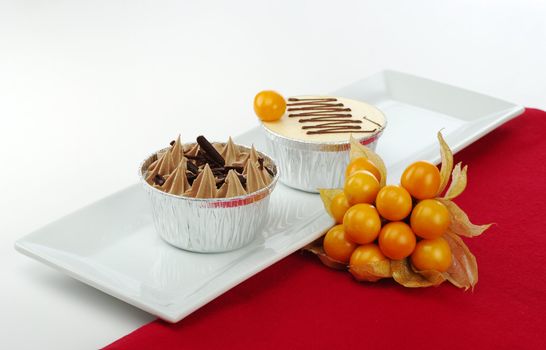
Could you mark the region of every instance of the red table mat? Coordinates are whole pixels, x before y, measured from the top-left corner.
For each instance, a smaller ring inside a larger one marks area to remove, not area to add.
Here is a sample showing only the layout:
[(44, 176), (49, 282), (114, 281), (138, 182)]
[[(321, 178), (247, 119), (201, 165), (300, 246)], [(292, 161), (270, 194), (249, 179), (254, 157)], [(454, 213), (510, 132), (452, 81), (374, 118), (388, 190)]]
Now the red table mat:
[(481, 237), (465, 240), (477, 258), (479, 267), (479, 282), (473, 292), (458, 289), (447, 282), (436, 288), (414, 289), (404, 288), (391, 280), (384, 280), (377, 283), (356, 283), (348, 273), (328, 269), (314, 256), (297, 252), (241, 284), (176, 324), (171, 324), (158, 320), (150, 323), (109, 345), (105, 349), (196, 349), (257, 348), (261, 349), (298, 348), (379, 348), (410, 347), (445, 349), (546, 348), (546, 197), (546, 112), (528, 108), (523, 115), (502, 126), (456, 155), (455, 160), (469, 165), (469, 184), (464, 194), (456, 200), (475, 223), (496, 222), (494, 226)]

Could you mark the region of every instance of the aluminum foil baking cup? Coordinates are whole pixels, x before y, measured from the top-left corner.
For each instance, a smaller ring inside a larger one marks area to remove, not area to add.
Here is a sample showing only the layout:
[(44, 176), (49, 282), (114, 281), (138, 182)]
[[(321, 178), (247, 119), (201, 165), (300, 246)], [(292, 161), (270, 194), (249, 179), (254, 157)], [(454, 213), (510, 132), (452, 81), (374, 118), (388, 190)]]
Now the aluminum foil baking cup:
[[(279, 177), (279, 172), (273, 159), (262, 152), (258, 152), (273, 168), (275, 175), (269, 185), (258, 191), (241, 196), (228, 198), (211, 198), (203, 199), (174, 195), (158, 190), (146, 182), (145, 175), (147, 168), (157, 157), (157, 153), (164, 151), (163, 149), (146, 158), (139, 168), (139, 174), (141, 182), (150, 200), (154, 225), (157, 232), (165, 241), (178, 248), (195, 252), (209, 253), (230, 251), (242, 247), (251, 242), (262, 229), (267, 218), (270, 195), (274, 189)], [(250, 150), (247, 146), (238, 146)]]
[[(279, 169), (281, 182), (290, 187), (309, 192), (317, 193), (319, 188), (338, 188), (343, 187), (345, 170), (349, 162), (349, 155), (350, 145), (349, 140), (340, 142), (326, 142), (322, 143), (302, 141), (288, 138), (273, 132), (262, 125), (262, 130), (265, 135), (267, 152), (276, 160)], [(375, 133), (356, 139), (362, 144), (374, 150), (386, 126), (386, 121), (384, 126)]]

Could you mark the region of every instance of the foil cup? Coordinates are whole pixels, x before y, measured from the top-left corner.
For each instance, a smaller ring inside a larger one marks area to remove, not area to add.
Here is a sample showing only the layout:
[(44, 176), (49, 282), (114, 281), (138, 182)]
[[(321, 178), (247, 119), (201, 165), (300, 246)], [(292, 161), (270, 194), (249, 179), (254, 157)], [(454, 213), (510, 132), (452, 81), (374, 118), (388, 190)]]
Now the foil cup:
[[(272, 158), (262, 152), (258, 152), (273, 168), (275, 175), (269, 185), (258, 191), (237, 197), (223, 198), (208, 198), (204, 199), (181, 196), (166, 193), (155, 188), (146, 182), (145, 176), (148, 166), (157, 158), (157, 153), (167, 150), (163, 149), (146, 158), (139, 168), (139, 174), (142, 185), (150, 200), (154, 225), (156, 231), (163, 240), (176, 247), (190, 251), (204, 253), (225, 252), (240, 248), (251, 242), (262, 229), (267, 218), (270, 195), (274, 189), (280, 174)], [(236, 145), (240, 147), (249, 148), (244, 146)]]
[[(290, 187), (308, 192), (318, 193), (320, 188), (338, 188), (343, 187), (345, 170), (349, 162), (349, 156), (350, 144), (349, 140), (340, 142), (326, 142), (322, 143), (302, 141), (288, 138), (273, 132), (262, 125), (262, 129), (265, 136), (267, 152), (276, 160), (279, 169), (281, 182)], [(384, 126), (375, 133), (356, 139), (363, 145), (375, 150), (379, 138), (382, 134), (386, 126), (386, 121)]]

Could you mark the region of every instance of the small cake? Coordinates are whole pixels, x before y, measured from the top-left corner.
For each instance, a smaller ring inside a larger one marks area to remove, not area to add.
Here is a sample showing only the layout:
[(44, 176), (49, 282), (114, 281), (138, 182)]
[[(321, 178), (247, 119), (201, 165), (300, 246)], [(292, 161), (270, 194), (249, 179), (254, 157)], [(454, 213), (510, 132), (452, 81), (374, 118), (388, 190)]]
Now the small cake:
[(262, 122), (269, 153), (277, 160), (281, 173), (281, 182), (291, 187), (311, 192), (318, 192), (318, 188), (332, 188), (341, 187), (344, 181), (343, 174), (349, 160), (349, 139), (351, 135), (368, 147), (374, 149), (377, 141), (386, 126), (386, 118), (380, 110), (367, 103), (341, 97), (325, 96), (301, 96), (288, 98), (285, 102), (281, 96), (271, 91), (259, 93), (255, 100), (255, 110)]
[(141, 179), (151, 201), (154, 224), (157, 232), (167, 242), (177, 247), (197, 252), (220, 252), (236, 249), (249, 243), (261, 230), (266, 219), (269, 200), (269, 194), (273, 191), (278, 177), (277, 168), (272, 159), (254, 148), (235, 144), (230, 137), (227, 143), (210, 143), (204, 136), (199, 136), (195, 143), (182, 144), (179, 136), (169, 147), (154, 153), (143, 162), (140, 168)]

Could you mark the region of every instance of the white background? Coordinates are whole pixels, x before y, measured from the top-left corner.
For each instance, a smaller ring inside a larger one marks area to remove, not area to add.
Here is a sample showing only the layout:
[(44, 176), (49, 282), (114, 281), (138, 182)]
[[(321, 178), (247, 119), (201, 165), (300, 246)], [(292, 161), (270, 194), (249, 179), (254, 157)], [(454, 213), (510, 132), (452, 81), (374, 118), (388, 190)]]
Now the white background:
[(26, 348), (89, 349), (104, 346), (154, 317), (14, 252), (13, 243), (17, 238), (57, 218), (137, 181), (136, 166), (147, 153), (164, 145), (180, 132), (188, 142), (201, 133), (219, 141), (240, 133), (257, 123), (252, 111), (252, 96), (261, 89), (275, 89), (286, 95), (326, 93), (388, 67), (475, 90), (527, 106), (546, 108), (546, 0), (508, 1), (276, 1), (272, 2), (150, 1), (20, 1), (0, 0), (0, 158), (3, 164), (0, 175), (0, 349)]

